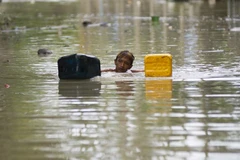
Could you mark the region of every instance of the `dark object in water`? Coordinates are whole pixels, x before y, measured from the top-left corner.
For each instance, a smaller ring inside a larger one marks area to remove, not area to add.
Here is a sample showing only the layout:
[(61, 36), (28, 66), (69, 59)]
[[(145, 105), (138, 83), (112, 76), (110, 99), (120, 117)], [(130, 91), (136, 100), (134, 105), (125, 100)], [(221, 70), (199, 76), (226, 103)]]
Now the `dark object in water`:
[(105, 27), (109, 26), (108, 25), (108, 23), (104, 22), (105, 23), (100, 23), (100, 26)]
[(52, 51), (51, 51), (47, 49), (39, 49), (38, 51), (38, 55), (47, 55), (52, 54)]
[(99, 59), (93, 56), (82, 54), (74, 54), (70, 55), (61, 57), (58, 61), (58, 75), (60, 79), (88, 79), (92, 78), (96, 76), (101, 76), (100, 61)]
[(100, 27), (98, 26), (103, 27), (107, 27), (111, 24), (105, 22), (101, 23), (93, 23), (89, 21), (83, 21), (82, 24), (84, 27)]
[(84, 27), (89, 26), (87, 25), (92, 24), (92, 22), (88, 21), (83, 21), (82, 24)]
[(151, 17), (152, 21), (153, 22), (159, 22), (159, 16), (153, 16)]

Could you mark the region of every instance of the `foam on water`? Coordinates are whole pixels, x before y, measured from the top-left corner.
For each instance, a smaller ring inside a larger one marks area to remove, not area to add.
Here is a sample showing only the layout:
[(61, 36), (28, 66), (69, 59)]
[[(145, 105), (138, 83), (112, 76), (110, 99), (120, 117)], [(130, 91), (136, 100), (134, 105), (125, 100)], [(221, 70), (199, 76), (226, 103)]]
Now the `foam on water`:
[(135, 81), (150, 80), (173, 79), (171, 80), (175, 81), (199, 81), (224, 80), (240, 80), (239, 73), (237, 72), (233, 72), (229, 70), (221, 68), (216, 69), (211, 71), (210, 70), (200, 71), (196, 69), (191, 68), (187, 69), (181, 68), (183, 69), (177, 69), (173, 71), (173, 76), (171, 77), (145, 77), (145, 73), (144, 72), (132, 73), (123, 73), (107, 72), (103, 72), (101, 76), (102, 77), (97, 77), (93, 78), (94, 80), (107, 81), (113, 81), (115, 80), (120, 81), (124, 81), (133, 80)]

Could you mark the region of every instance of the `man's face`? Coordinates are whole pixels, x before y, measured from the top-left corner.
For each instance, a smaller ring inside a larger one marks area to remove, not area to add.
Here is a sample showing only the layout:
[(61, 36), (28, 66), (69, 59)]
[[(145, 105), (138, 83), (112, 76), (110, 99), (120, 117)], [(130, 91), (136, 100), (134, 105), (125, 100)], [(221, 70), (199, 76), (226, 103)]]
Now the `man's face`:
[(131, 68), (132, 66), (132, 64), (130, 63), (132, 63), (130, 59), (126, 56), (122, 57), (117, 59), (115, 59), (115, 63), (116, 69), (115, 67), (116, 72), (125, 72)]

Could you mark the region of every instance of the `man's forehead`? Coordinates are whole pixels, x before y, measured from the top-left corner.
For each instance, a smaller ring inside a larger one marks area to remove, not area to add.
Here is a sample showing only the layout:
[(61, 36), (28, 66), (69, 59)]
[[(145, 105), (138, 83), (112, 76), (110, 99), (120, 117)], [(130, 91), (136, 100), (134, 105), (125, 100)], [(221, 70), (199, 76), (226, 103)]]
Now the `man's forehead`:
[(131, 61), (130, 57), (126, 56), (121, 56), (123, 57), (119, 57), (118, 59), (127, 61)]

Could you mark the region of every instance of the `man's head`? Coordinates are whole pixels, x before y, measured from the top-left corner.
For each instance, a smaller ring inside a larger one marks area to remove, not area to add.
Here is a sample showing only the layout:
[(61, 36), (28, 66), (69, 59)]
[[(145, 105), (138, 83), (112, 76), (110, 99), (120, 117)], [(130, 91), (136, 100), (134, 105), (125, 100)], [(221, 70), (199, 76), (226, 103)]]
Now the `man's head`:
[(116, 72), (125, 72), (130, 69), (131, 69), (133, 62), (135, 58), (132, 53), (126, 50), (127, 51), (121, 51), (117, 56), (115, 60), (114, 60), (116, 68), (115, 69)]

